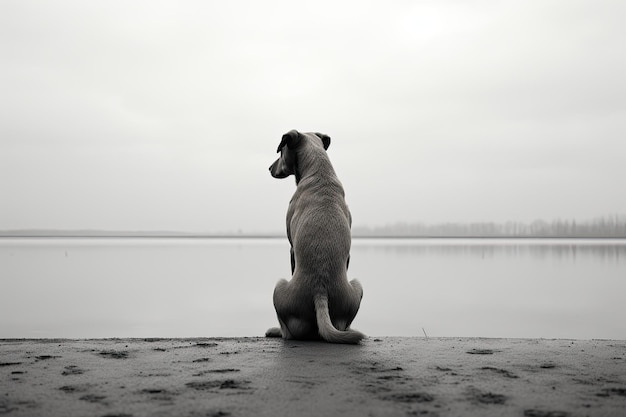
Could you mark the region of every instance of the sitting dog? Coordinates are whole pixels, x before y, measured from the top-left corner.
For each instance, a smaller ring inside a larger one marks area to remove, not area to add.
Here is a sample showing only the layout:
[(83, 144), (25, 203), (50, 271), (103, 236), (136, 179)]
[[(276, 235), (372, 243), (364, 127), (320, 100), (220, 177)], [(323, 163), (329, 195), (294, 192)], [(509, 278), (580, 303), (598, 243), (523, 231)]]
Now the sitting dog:
[(326, 152), (330, 144), (330, 136), (318, 133), (303, 133), (293, 130), (283, 136), (277, 151), (282, 155), (269, 167), (272, 177), (284, 178), (295, 174), (297, 188), (289, 204), (286, 220), (288, 239), (290, 243), (292, 279), (288, 281), (283, 279), (278, 282), (274, 290), (273, 299), (280, 327), (268, 329), (266, 337), (281, 337), (288, 339), (321, 339), (334, 343), (357, 343), (365, 337), (362, 333), (348, 328), (358, 312), (363, 293), (361, 284), (356, 280), (348, 281), (347, 273), (351, 243), (351, 215), (346, 204), (342, 185), (337, 177)]

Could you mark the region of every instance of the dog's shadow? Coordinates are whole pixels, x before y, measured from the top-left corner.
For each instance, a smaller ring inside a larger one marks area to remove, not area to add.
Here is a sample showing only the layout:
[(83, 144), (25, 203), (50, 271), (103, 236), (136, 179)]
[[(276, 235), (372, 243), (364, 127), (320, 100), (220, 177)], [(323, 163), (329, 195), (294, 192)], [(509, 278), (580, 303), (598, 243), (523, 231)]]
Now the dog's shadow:
[[(322, 391), (311, 397), (315, 399), (324, 398), (324, 392), (348, 392), (359, 388), (360, 381), (356, 377), (355, 371), (368, 361), (369, 354), (363, 344), (359, 345), (334, 344), (323, 341), (302, 341), (277, 339), (276, 341), (279, 345), (270, 366), (271, 378), (276, 381), (283, 381), (290, 386), (290, 391), (303, 395), (311, 395), (311, 391)], [(354, 386), (346, 387), (346, 382)], [(337, 387), (338, 382), (343, 386)]]
[[(412, 403), (416, 401), (430, 403), (434, 396), (423, 392), (419, 379), (405, 370), (403, 364), (388, 351), (389, 347), (380, 348), (379, 341), (368, 339), (358, 345), (332, 344), (321, 341), (306, 341), (276, 340), (277, 345), (265, 376), (269, 381), (276, 381), (281, 390), (280, 395), (295, 401), (290, 401), (290, 407), (295, 403), (298, 409), (290, 415), (310, 414), (310, 410), (316, 409), (318, 415), (334, 415), (340, 413), (354, 415), (354, 407), (388, 407), (390, 403)], [(420, 394), (420, 398), (405, 400), (396, 397), (414, 394)]]

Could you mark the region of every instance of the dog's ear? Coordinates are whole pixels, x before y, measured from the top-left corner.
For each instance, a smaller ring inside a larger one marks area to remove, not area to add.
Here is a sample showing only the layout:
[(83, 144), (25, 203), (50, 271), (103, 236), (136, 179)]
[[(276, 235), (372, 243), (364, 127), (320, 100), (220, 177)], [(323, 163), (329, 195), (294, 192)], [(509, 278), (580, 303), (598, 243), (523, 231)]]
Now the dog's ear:
[(324, 149), (327, 150), (330, 145), (331, 139), (328, 135), (316, 132), (315, 135), (319, 137), (322, 141), (324, 146)]
[(296, 130), (292, 130), (282, 136), (282, 140), (278, 147), (277, 151), (279, 154), (284, 146), (288, 146), (289, 149), (293, 149), (297, 147), (300, 142), (300, 133)]

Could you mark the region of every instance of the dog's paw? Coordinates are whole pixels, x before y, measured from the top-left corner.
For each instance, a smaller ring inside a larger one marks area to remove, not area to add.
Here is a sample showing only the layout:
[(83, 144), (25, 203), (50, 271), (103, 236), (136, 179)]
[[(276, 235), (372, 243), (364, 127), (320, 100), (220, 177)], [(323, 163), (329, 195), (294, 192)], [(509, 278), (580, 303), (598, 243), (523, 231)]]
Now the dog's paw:
[(282, 333), (280, 328), (276, 327), (275, 327), (268, 329), (265, 334), (265, 337), (282, 337)]

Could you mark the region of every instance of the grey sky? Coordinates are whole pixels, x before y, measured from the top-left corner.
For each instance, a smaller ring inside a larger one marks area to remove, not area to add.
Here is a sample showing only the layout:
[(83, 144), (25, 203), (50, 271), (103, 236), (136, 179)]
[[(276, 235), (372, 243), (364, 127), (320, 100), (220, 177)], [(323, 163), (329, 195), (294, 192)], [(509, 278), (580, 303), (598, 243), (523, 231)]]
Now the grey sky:
[(565, 218), (587, 219), (602, 215), (626, 213), (626, 194), (621, 189), (626, 173), (626, 56), (624, 52), (626, 5), (623, 1), (264, 1), (52, 1), (3, 0), (0, 4), (0, 229), (41, 228), (215, 231), (282, 231), (286, 207), (295, 186), (293, 179), (276, 181), (267, 172), (282, 134), (291, 129), (326, 132), (333, 139), (328, 152), (344, 185), (355, 225), (380, 225), (397, 222), (493, 221)]

